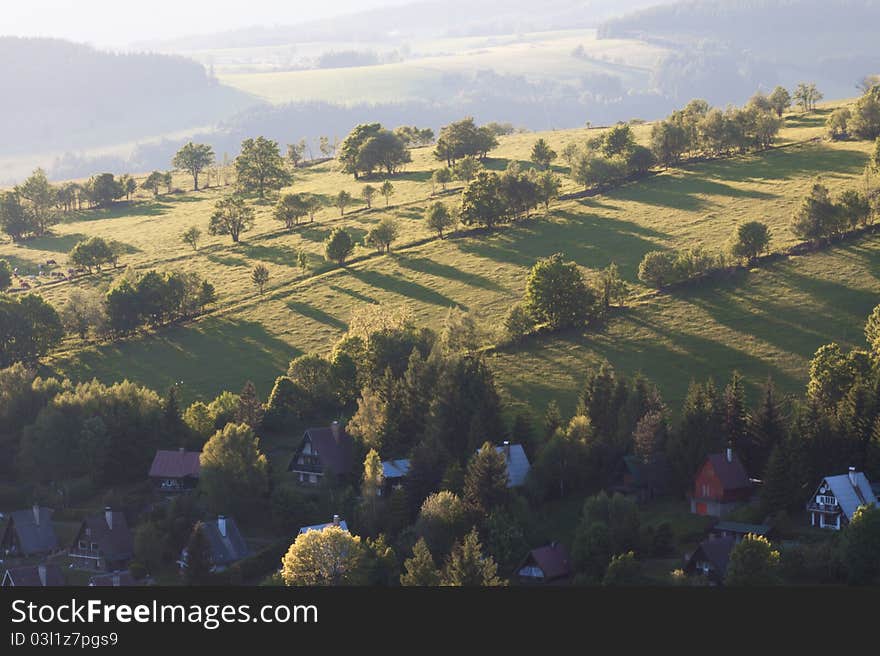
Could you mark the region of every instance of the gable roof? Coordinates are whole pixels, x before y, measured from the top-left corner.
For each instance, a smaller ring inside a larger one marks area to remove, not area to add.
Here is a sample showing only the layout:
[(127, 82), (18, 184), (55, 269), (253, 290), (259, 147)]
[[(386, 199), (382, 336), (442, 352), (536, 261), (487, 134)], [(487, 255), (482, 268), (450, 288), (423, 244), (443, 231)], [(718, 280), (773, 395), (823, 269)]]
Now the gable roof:
[[(304, 534), (310, 531), (315, 530), (320, 531), (324, 529), (335, 525), (335, 522), (332, 521), (327, 523), (301, 527), (298, 534)], [(339, 520), (338, 526), (344, 531), (348, 532), (349, 530), (347, 524), (345, 520)]]
[[(338, 438), (334, 431), (333, 427), (316, 427), (307, 429), (304, 434), (303, 445), (306, 437), (310, 442), (325, 471), (329, 470), (336, 474), (346, 474), (352, 471), (353, 465), (354, 440), (341, 425), (337, 425)], [(302, 449), (302, 444), (290, 463), (289, 469), (293, 468), (297, 457)]]
[(105, 574), (92, 576), (89, 580), (88, 586), (93, 587), (130, 587), (138, 585), (129, 571)]
[(564, 546), (558, 543), (555, 543), (534, 549), (529, 554), (526, 561), (531, 560), (539, 567), (544, 574), (545, 581), (568, 577), (571, 573), (570, 562), (570, 557)]
[(223, 519), (225, 523), (225, 536), (220, 532), (220, 518), (201, 522), (202, 531), (208, 542), (212, 565), (226, 565), (240, 560), (248, 556), (250, 551), (245, 542), (234, 519), (227, 517)]
[[(35, 565), (21, 566), (7, 569), (0, 583), (5, 586), (32, 587), (51, 587), (64, 586), (65, 584), (60, 568), (55, 564), (47, 564), (43, 565)], [(40, 567), (45, 567), (45, 585), (40, 574)]]
[(51, 519), (53, 510), (43, 507), (37, 507), (32, 509), (12, 511), (6, 531), (15, 531), (21, 550), (24, 554), (47, 553), (54, 551), (58, 548), (58, 540)]
[(177, 450), (157, 450), (149, 472), (149, 478), (166, 478), (170, 479), (190, 477), (198, 478), (200, 470), (200, 452), (193, 452), (181, 449)]
[(878, 501), (869, 481), (863, 472), (854, 472), (856, 486), (851, 482), (848, 474), (825, 477), (824, 481), (832, 491), (840, 507), (847, 519), (851, 519), (853, 515), (859, 506), (873, 503), (877, 505)]
[(394, 459), (396, 460), (383, 461), (382, 464), (384, 478), (389, 479), (405, 477), (408, 473), (410, 465), (409, 459)]
[[(105, 513), (89, 516), (84, 519), (80, 531), (84, 528), (89, 528), (91, 532), (90, 541), (96, 543), (107, 560), (126, 560), (131, 558), (133, 554), (133, 537), (126, 520), (124, 513), (118, 511), (106, 511)], [(107, 512), (111, 513), (112, 529), (108, 523), (106, 518)], [(73, 546), (76, 547), (76, 539)]]
[(725, 453), (717, 453), (708, 455), (707, 461), (712, 467), (724, 490), (736, 490), (744, 488), (749, 488), (751, 485), (748, 475), (741, 461), (735, 453), (729, 461)]
[(734, 537), (724, 537), (722, 538), (708, 539), (701, 542), (689, 559), (689, 563), (695, 563), (699, 555), (712, 564), (718, 576), (723, 579), (726, 573), (729, 562), (731, 552), (736, 543)]
[[(496, 451), (504, 456), (507, 467), (508, 477), (507, 488), (523, 486), (530, 469), (530, 463), (521, 444), (505, 444), (503, 445), (494, 447)], [(475, 452), (478, 453), (479, 449)]]

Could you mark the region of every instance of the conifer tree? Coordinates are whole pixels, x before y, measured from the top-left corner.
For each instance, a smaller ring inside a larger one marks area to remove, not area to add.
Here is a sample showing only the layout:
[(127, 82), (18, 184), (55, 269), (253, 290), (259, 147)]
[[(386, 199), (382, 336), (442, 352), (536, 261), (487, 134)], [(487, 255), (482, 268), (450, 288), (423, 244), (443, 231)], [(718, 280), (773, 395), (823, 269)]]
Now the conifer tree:
[(206, 583), (210, 577), (212, 566), (210, 560), (210, 547), (203, 530), (201, 522), (195, 525), (190, 537), (186, 549), (186, 556), (185, 581), (191, 585), (198, 585)]
[(239, 403), (235, 415), (235, 422), (248, 425), (253, 429), (258, 429), (262, 423), (264, 415), (264, 411), (263, 404), (259, 401), (253, 382), (247, 381), (239, 397)]
[(441, 578), (441, 585), (470, 587), (485, 586), (502, 586), (506, 583), (497, 576), (497, 565), (491, 556), (484, 556), (477, 532), (474, 528), (461, 542), (455, 545), (444, 569)]
[(497, 451), (489, 442), (485, 442), (478, 452), (469, 461), (464, 481), (464, 498), (475, 509), (486, 516), (495, 508), (503, 503), (507, 497), (507, 490), (508, 474), (505, 456)]
[(437, 586), (440, 582), (440, 574), (424, 538), (420, 538), (415, 544), (412, 557), (404, 561), (405, 572), (400, 577), (401, 586)]

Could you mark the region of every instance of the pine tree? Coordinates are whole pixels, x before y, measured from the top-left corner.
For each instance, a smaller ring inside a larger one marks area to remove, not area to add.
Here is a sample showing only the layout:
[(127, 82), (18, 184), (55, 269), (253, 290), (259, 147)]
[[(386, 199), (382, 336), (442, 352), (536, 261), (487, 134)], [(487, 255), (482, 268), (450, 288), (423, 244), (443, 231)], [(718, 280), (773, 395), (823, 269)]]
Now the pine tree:
[(533, 450), (534, 436), (533, 420), (531, 412), (527, 409), (522, 409), (515, 416), (511, 431), (511, 440), (517, 444), (522, 444), (527, 451)]
[(739, 453), (747, 453), (748, 427), (748, 414), (745, 399), (744, 383), (742, 377), (738, 372), (734, 371), (730, 382), (724, 390), (723, 401), (723, 435), (726, 446), (730, 446)]
[(550, 439), (562, 425), (562, 419), (559, 407), (555, 400), (551, 400), (547, 406), (544, 417), (544, 437), (545, 441)]
[(613, 368), (607, 363), (603, 363), (597, 372), (593, 372), (588, 376), (580, 396), (577, 414), (589, 417), (598, 437), (610, 437), (614, 435), (619, 407), (619, 395), (615, 393), (617, 389)]
[(767, 465), (769, 457), (776, 446), (782, 443), (786, 436), (786, 419), (779, 404), (775, 387), (772, 380), (768, 380), (764, 388), (760, 405), (750, 417), (749, 426), (749, 446), (747, 450), (747, 459), (755, 472), (763, 472)]
[(465, 476), (464, 485), (464, 498), (474, 508), (486, 516), (495, 508), (503, 503), (507, 498), (507, 488), (508, 476), (505, 456), (497, 451), (489, 442), (485, 442), (478, 452), (470, 459)]
[(169, 387), (163, 406), (163, 415), (162, 426), (164, 434), (164, 439), (177, 445), (182, 446), (186, 444), (190, 436), (190, 432), (187, 425), (183, 419), (179, 404), (178, 395), (178, 387), (176, 384)]
[(246, 424), (255, 430), (259, 428), (262, 423), (264, 415), (263, 404), (259, 401), (253, 382), (247, 381), (239, 397), (239, 403), (235, 415), (235, 422), (241, 424)]
[(424, 538), (419, 538), (413, 549), (413, 556), (404, 562), (405, 573), (400, 576), (400, 582), (402, 586), (437, 586), (440, 582), (440, 575), (430, 551)]
[(477, 532), (474, 528), (461, 542), (455, 545), (443, 571), (440, 584), (447, 586), (475, 587), (480, 586), (501, 586), (506, 584), (497, 575), (497, 565), (492, 557), (484, 556)]
[(767, 515), (783, 511), (789, 511), (804, 501), (800, 496), (796, 478), (792, 476), (789, 448), (787, 444), (780, 442), (772, 450), (763, 473), (763, 482), (761, 488), (761, 500), (763, 511)]
[(195, 525), (190, 537), (186, 549), (186, 556), (185, 581), (191, 585), (198, 585), (206, 583), (210, 578), (212, 569), (209, 543), (200, 522)]
[(691, 383), (687, 396), (683, 404), (678, 430), (673, 433), (668, 442), (668, 453), (678, 489), (682, 491), (690, 486), (697, 471), (708, 454), (719, 450), (721, 446), (719, 435), (721, 431), (721, 422), (714, 385), (710, 381), (705, 385)]

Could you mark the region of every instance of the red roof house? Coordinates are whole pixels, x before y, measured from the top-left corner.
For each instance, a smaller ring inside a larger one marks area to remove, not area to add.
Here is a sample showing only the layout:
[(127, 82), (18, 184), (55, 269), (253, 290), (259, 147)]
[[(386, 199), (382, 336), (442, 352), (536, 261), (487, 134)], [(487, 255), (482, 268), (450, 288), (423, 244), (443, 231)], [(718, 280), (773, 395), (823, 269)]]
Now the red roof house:
[(696, 514), (723, 517), (739, 505), (749, 501), (753, 492), (753, 486), (740, 459), (728, 448), (725, 453), (712, 454), (707, 457), (696, 476), (691, 494), (691, 512)]

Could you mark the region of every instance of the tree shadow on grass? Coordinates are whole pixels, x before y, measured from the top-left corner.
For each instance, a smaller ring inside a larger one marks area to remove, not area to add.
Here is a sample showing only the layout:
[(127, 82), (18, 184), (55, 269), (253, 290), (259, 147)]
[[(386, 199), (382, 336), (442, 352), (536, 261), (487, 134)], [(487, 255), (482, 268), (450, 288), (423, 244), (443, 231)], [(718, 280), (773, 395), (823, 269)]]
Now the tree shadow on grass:
[(612, 192), (609, 197), (615, 200), (621, 200), (669, 208), (682, 211), (695, 212), (703, 211), (714, 203), (702, 195), (735, 198), (745, 198), (763, 200), (775, 199), (775, 194), (754, 190), (735, 187), (710, 179), (709, 173), (702, 170), (698, 173), (680, 172), (674, 175), (657, 177), (643, 182), (624, 186)]
[(422, 273), (463, 283), (477, 288), (500, 292), (507, 292), (508, 290), (493, 280), (481, 275), (463, 271), (453, 266), (443, 264), (425, 257), (412, 257), (400, 254), (395, 254), (394, 258), (401, 267)]
[(212, 253), (207, 255), (208, 260), (221, 265), (233, 267), (249, 267), (249, 263), (243, 258), (239, 256), (224, 254), (216, 254)]
[(96, 378), (107, 384), (128, 378), (162, 393), (175, 383), (181, 380), (183, 401), (187, 403), (197, 399), (208, 401), (224, 390), (239, 391), (247, 380), (253, 380), (262, 399), (269, 395), (275, 378), (284, 373), (290, 360), (302, 354), (300, 350), (273, 336), (260, 323), (220, 318), (207, 318), (195, 324), (165, 328), (148, 336), (84, 350), (58, 364), (58, 368), (75, 380), (84, 381)]
[(87, 238), (87, 236), (81, 233), (73, 233), (63, 235), (51, 234), (24, 240), (15, 244), (23, 248), (61, 253), (69, 253), (77, 243)]
[(418, 301), (443, 307), (460, 306), (466, 310), (467, 308), (445, 295), (428, 287), (401, 277), (385, 274), (373, 270), (350, 268), (345, 272), (369, 286), (374, 287)]
[(247, 258), (269, 262), (280, 265), (289, 266), (293, 267), (297, 266), (297, 251), (290, 247), (281, 245), (273, 246), (267, 246), (248, 243), (241, 243), (237, 250)]
[(299, 301), (288, 301), (286, 304), (289, 309), (317, 322), (324, 324), (330, 327), (344, 332), (348, 330), (348, 325), (344, 322), (332, 315), (307, 303)]
[(372, 297), (348, 288), (337, 285), (331, 285), (328, 285), (328, 289), (347, 295), (361, 302), (369, 304), (377, 304), (379, 301)]
[(623, 277), (634, 282), (637, 278), (638, 266), (645, 253), (661, 248), (656, 241), (665, 238), (666, 234), (636, 223), (566, 210), (557, 210), (553, 213), (556, 220), (547, 221), (541, 220), (498, 231), (494, 234), (454, 242), (461, 251), (500, 262), (530, 268), (539, 259), (557, 252), (585, 267), (596, 269), (607, 267), (613, 260), (617, 264)]

